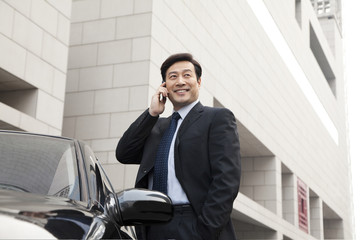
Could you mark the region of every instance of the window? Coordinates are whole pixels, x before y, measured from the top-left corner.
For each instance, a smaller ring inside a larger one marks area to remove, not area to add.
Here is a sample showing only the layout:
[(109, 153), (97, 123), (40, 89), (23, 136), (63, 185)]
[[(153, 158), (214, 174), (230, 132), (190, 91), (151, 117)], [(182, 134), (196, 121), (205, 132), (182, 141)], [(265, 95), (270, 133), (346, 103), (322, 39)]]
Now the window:
[(313, 27), (310, 22), (310, 47), (313, 54), (315, 58), (318, 63), (321, 70), (333, 94), (336, 98), (336, 78), (333, 70), (324, 51), (320, 42)]
[(48, 195), (68, 198), (76, 200), (80, 200), (80, 190), (76, 156), (74, 143), (70, 140), (40, 136), (21, 134), (1, 133), (0, 138), (1, 147), (0, 151), (0, 189), (14, 190), (33, 193), (43, 195)]
[(332, 9), (331, 10), (332, 6), (330, 0), (313, 0), (311, 1), (315, 11), (318, 14), (316, 15), (321, 15), (326, 13), (330, 13)]

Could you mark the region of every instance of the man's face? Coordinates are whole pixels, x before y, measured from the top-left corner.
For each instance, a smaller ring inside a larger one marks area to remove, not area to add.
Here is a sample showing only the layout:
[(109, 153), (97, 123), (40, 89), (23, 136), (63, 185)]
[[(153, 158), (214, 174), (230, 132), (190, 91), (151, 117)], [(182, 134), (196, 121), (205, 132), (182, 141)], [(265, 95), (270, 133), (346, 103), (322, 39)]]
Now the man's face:
[(197, 79), (194, 66), (191, 62), (187, 61), (181, 61), (177, 62), (170, 66), (166, 73), (166, 87), (169, 93), (169, 98), (173, 105), (175, 111), (179, 110), (180, 108), (189, 104), (197, 100), (199, 95), (199, 91), (201, 83), (201, 78)]

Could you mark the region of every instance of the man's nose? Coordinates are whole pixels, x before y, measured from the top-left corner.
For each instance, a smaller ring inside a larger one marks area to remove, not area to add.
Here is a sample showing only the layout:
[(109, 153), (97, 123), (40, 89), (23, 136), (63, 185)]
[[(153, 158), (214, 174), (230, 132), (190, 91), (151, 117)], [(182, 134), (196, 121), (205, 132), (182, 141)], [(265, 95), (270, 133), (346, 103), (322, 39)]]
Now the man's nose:
[(181, 75), (180, 77), (178, 77), (176, 84), (177, 85), (184, 85), (185, 83), (184, 79)]

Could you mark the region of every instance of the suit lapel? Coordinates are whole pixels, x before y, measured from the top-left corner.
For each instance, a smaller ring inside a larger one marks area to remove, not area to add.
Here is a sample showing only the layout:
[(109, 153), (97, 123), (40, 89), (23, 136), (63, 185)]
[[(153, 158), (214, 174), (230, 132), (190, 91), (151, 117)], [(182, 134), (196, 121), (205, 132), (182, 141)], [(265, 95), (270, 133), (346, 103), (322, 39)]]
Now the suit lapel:
[(181, 159), (179, 157), (178, 149), (182, 135), (189, 129), (189, 127), (201, 117), (203, 110), (203, 106), (200, 102), (194, 106), (187, 115), (183, 121), (180, 127), (176, 136), (175, 147), (174, 151), (175, 165), (175, 169), (176, 175), (182, 186), (183, 184), (181, 180), (182, 180), (182, 166), (180, 163)]
[(199, 102), (192, 108), (183, 121), (178, 131), (177, 137), (181, 137), (191, 125), (201, 117), (203, 110), (203, 105)]

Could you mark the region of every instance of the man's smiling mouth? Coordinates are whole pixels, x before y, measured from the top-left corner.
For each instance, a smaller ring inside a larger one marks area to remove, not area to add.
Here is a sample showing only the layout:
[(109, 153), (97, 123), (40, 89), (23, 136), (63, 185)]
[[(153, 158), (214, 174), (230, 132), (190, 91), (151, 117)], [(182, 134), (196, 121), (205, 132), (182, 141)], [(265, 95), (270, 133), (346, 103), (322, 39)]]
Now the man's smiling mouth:
[(187, 89), (177, 89), (179, 90), (174, 90), (175, 93), (182, 93), (190, 91)]

